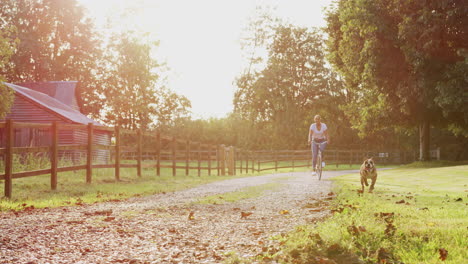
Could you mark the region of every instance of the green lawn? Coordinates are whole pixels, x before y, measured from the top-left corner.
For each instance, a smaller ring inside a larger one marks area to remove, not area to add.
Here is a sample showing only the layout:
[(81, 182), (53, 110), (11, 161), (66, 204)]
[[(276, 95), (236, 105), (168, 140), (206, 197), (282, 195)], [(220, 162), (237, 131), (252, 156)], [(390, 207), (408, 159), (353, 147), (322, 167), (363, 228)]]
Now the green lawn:
[[(20, 210), (26, 207), (32, 206), (36, 208), (64, 206), (86, 203), (91, 203), (128, 198), (134, 196), (155, 194), (165, 192), (171, 192), (192, 187), (209, 182), (228, 179), (234, 177), (241, 177), (262, 175), (274, 173), (309, 171), (308, 167), (294, 168), (284, 168), (276, 170), (266, 170), (259, 172), (245, 172), (245, 161), (242, 172), (238, 169), (235, 176), (217, 176), (217, 170), (212, 168), (210, 177), (207, 170), (201, 170), (200, 177), (197, 170), (191, 169), (187, 176), (185, 168), (176, 170), (176, 177), (172, 176), (172, 169), (166, 168), (161, 168), (161, 176), (156, 176), (155, 168), (147, 168), (142, 170), (142, 177), (137, 177), (136, 168), (121, 168), (121, 181), (115, 181), (114, 169), (93, 169), (92, 184), (86, 184), (86, 170), (81, 170), (74, 172), (63, 172), (58, 174), (58, 183), (57, 190), (53, 191), (50, 188), (50, 175), (44, 175), (17, 179), (13, 179), (12, 199), (0, 198), (0, 211), (11, 210)], [(48, 160), (31, 157), (22, 162), (17, 158), (14, 165), (15, 172), (30, 170), (45, 169), (51, 166)], [(360, 166), (356, 164), (351, 166), (347, 165), (328, 165), (325, 170), (338, 170), (355, 169)], [(274, 167), (275, 163), (262, 163), (260, 169)], [(70, 162), (61, 161), (59, 166), (71, 166)], [(291, 165), (291, 162), (278, 163), (278, 166), (284, 166)], [(0, 191), (4, 191), (4, 182), (0, 180)], [(189, 164), (192, 168), (197, 166), (198, 162), (193, 162)], [(178, 166), (185, 167), (185, 162), (178, 162)], [(4, 173), (3, 164), (0, 164), (0, 173)], [(202, 162), (201, 167), (208, 167), (207, 162)], [(135, 163), (135, 161), (123, 161), (123, 163)], [(211, 166), (215, 167), (217, 162), (212, 162)], [(173, 165), (170, 161), (162, 164)], [(154, 164), (154, 161), (142, 162)], [(297, 162), (296, 165), (306, 164)], [(239, 161), (236, 166), (241, 166)], [(256, 163), (255, 169), (259, 168)], [(250, 169), (252, 164), (248, 163)]]
[(444, 263), (458, 264), (467, 263), (468, 237), (467, 227), (468, 221), (467, 197), (468, 187), (468, 165), (441, 167), (433, 167), (447, 164), (418, 163), (391, 170), (380, 171), (374, 193), (357, 193), (360, 186), (358, 174), (345, 175), (334, 179), (336, 187), (334, 191), (337, 195), (333, 207), (334, 214), (326, 220), (317, 224), (298, 228), (298, 230), (281, 239), (284, 246), (282, 253), (267, 257), (274, 257), (282, 263), (317, 263), (315, 261), (323, 261), (327, 258), (333, 259), (339, 263), (351, 263), (353, 258), (359, 258), (367, 263), (439, 263), (446, 256)]

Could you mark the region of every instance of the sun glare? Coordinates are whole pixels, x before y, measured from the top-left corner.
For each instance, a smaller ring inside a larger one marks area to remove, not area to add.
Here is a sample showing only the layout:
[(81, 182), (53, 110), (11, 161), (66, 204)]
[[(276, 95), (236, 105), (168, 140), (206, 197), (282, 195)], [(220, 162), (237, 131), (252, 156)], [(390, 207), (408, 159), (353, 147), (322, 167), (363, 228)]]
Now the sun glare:
[(149, 32), (152, 38), (159, 41), (160, 45), (155, 55), (159, 59), (167, 63), (170, 70), (167, 77), (169, 88), (187, 97), (192, 103), (193, 118), (223, 117), (233, 109), (232, 100), (235, 89), (233, 82), (247, 64), (242, 57), (240, 42), (242, 31), (246, 26), (257, 5), (265, 5), (276, 6), (276, 15), (294, 24), (305, 26), (324, 26), (322, 8), (329, 4), (331, 0), (323, 1), (293, 0), (283, 1), (254, 1), (248, 0), (230, 1), (208, 0), (193, 1), (185, 0), (164, 1), (136, 0), (80, 0), (89, 10), (90, 16), (94, 18), (98, 27), (105, 31), (107, 22), (115, 30), (131, 30)]

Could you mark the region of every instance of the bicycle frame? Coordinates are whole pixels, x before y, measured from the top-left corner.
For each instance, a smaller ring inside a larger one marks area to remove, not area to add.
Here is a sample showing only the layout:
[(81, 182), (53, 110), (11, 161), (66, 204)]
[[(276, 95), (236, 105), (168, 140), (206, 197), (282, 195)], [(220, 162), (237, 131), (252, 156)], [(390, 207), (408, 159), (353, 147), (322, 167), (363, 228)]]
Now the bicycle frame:
[(319, 143), (312, 142), (312, 144), (314, 144), (318, 145), (317, 159), (316, 168), (316, 172), (319, 180), (321, 180), (322, 172), (323, 171), (322, 164), (322, 154), (321, 145), (325, 144), (328, 142), (326, 141)]

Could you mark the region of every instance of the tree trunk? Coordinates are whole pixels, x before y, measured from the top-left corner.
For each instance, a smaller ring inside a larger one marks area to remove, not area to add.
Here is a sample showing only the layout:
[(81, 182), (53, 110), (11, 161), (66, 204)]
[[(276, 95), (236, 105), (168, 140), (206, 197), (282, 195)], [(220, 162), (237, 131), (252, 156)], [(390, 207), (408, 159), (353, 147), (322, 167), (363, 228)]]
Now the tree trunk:
[(422, 120), (419, 126), (420, 156), (419, 160), (422, 161), (429, 161), (430, 159), (430, 123), (428, 119)]

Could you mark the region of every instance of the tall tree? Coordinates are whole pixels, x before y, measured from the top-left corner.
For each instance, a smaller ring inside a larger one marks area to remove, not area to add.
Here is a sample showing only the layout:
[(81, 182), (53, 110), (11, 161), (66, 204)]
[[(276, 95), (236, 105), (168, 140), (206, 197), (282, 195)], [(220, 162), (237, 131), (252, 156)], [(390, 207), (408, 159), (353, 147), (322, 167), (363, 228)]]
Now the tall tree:
[[(19, 43), (13, 40), (8, 36), (16, 29), (12, 26), (8, 26), (0, 17), (0, 69), (3, 69), (8, 62), (10, 58), (14, 51), (15, 46)], [(3, 84), (5, 80), (3, 76), (0, 75), (0, 102), (1, 100), (0, 109), (0, 119), (3, 119), (10, 111), (11, 106), (13, 102), (13, 91)]]
[(247, 73), (239, 77), (237, 83), (239, 88), (235, 95), (235, 111), (243, 116), (250, 116), (250, 119), (265, 127), (270, 127), (272, 135), (275, 140), (268, 140), (276, 143), (278, 147), (298, 147), (304, 140), (308, 126), (314, 114), (320, 111), (327, 112), (319, 106), (322, 99), (330, 95), (331, 84), (339, 86), (339, 80), (331, 81), (332, 73), (325, 65), (322, 37), (317, 30), (312, 30), (291, 25), (280, 25), (276, 27), (270, 43), (267, 48), (268, 52), (268, 59), (263, 70), (253, 73)]
[(106, 54), (106, 70), (104, 78), (103, 89), (105, 100), (103, 111), (103, 119), (106, 123), (120, 126), (125, 128), (132, 129), (140, 128), (147, 129), (154, 124), (154, 119), (159, 122), (159, 125), (166, 125), (172, 120), (180, 116), (188, 115), (188, 110), (190, 103), (185, 97), (177, 95), (165, 87), (160, 82), (160, 76), (157, 71), (161, 69), (161, 65), (152, 57), (152, 50), (159, 44), (148, 40), (145, 37), (134, 32), (123, 32), (112, 35)]
[(411, 127), (418, 126), (420, 135), (420, 160), (429, 160), (429, 141), (431, 125), (449, 126), (456, 132), (466, 135), (468, 130), (467, 77), (468, 68), (466, 46), (468, 35), (466, 31), (468, 11), (460, 0), (417, 1), (395, 0), (340, 0), (328, 15), (328, 59), (343, 78), (351, 98), (346, 107), (346, 112), (361, 135), (369, 134), (393, 126)]
[(100, 86), (96, 78), (97, 62), (101, 59), (100, 42), (99, 37), (94, 30), (92, 21), (86, 18), (84, 8), (78, 4), (77, 0), (2, 0), (0, 4), (0, 16), (5, 23), (15, 26), (17, 30), (12, 37), (21, 41), (16, 51), (6, 65), (0, 69), (2, 73), (9, 82), (17, 82), (70, 80), (79, 81), (78, 89), (82, 96), (78, 96), (82, 101), (86, 113), (97, 114), (101, 107), (99, 97), (95, 92)]

